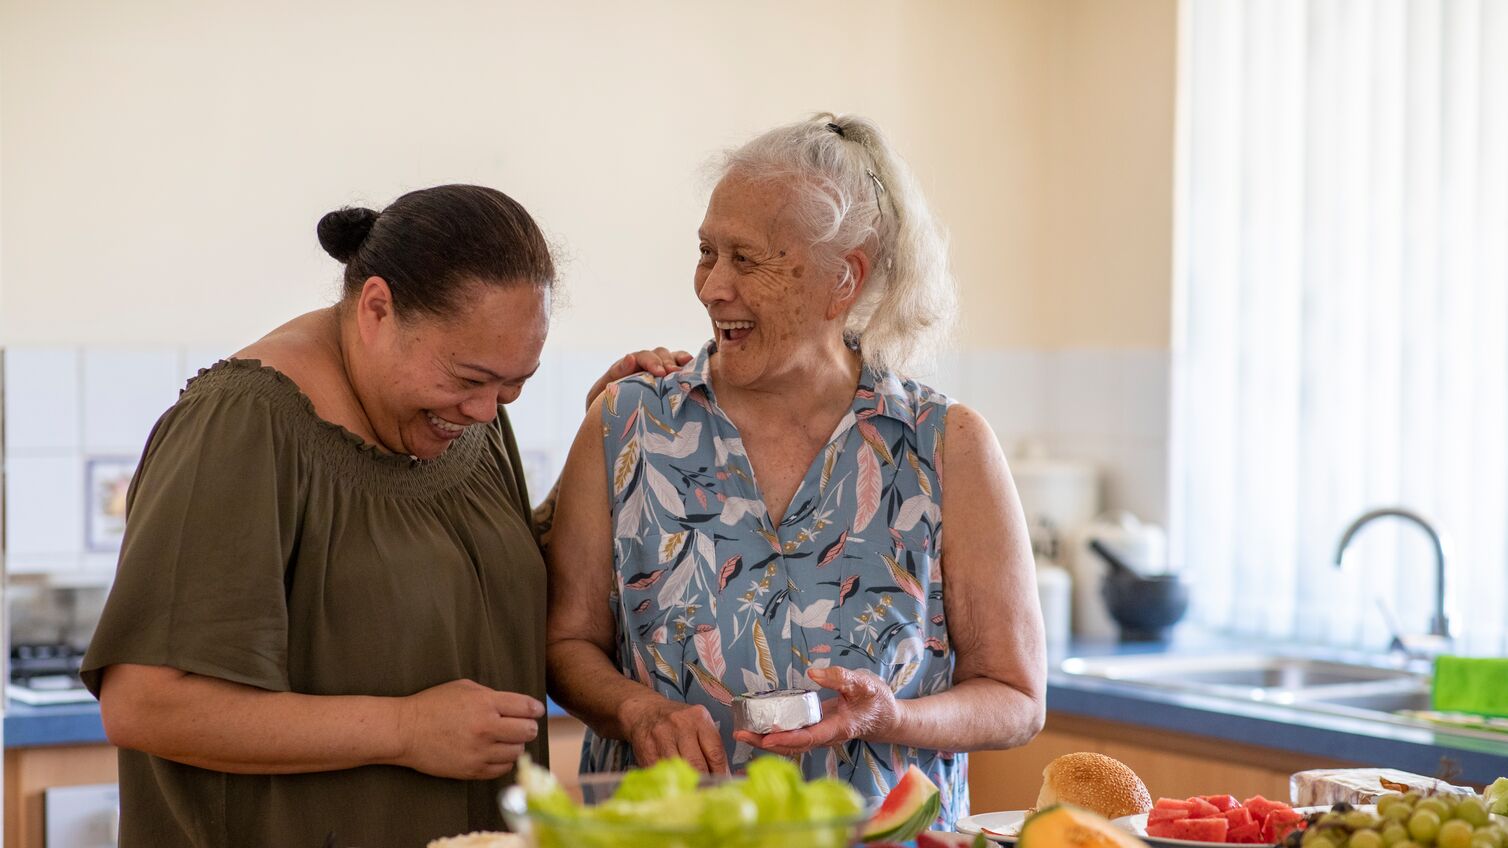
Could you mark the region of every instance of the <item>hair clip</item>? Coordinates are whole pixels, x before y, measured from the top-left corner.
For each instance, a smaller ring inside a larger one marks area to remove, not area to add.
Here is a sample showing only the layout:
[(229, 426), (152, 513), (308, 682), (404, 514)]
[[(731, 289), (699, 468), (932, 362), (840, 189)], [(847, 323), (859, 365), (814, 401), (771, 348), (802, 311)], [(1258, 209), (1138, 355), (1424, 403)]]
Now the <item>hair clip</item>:
[(835, 123), (830, 122), (826, 124), (826, 128), (841, 137), (846, 138), (846, 135), (843, 127)]
[(873, 182), (876, 188), (877, 193), (881, 194), (886, 192), (884, 184), (873, 170), (866, 168), (866, 173)]

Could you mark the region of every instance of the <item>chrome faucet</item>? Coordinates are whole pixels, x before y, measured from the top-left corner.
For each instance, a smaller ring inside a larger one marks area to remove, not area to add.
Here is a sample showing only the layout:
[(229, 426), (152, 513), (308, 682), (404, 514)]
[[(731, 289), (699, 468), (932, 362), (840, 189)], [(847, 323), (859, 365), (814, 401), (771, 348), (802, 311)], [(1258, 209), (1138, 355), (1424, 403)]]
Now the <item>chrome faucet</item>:
[(1435, 581), (1435, 604), (1433, 616), (1430, 623), (1430, 639), (1435, 645), (1431, 648), (1417, 649), (1409, 643), (1409, 638), (1394, 633), (1394, 647), (1404, 649), (1411, 653), (1437, 653), (1444, 647), (1448, 646), (1451, 639), (1451, 627), (1446, 612), (1446, 541), (1431, 521), (1416, 511), (1403, 507), (1395, 506), (1369, 510), (1354, 520), (1347, 528), (1340, 539), (1335, 556), (1335, 567), (1341, 567), (1348, 548), (1355, 537), (1363, 527), (1375, 519), (1385, 517), (1395, 517), (1407, 520), (1417, 525), (1427, 534), (1433, 546), (1436, 560)]

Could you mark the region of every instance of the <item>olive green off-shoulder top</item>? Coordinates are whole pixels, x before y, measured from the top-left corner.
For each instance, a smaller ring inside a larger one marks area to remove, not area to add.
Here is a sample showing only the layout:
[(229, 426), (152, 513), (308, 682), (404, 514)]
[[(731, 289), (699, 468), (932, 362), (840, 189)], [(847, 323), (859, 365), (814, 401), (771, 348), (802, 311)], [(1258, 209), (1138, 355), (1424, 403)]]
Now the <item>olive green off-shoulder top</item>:
[[(315, 414), (313, 405), (286, 376), (253, 360), (226, 360), (200, 373), (156, 424), (132, 484), (118, 572), (84, 665), (84, 681), (97, 696), (101, 668), (118, 663), (161, 665), (264, 689), (320, 695), (405, 696), (460, 677), (544, 700), (545, 569), (532, 530), (522, 468), (507, 418), (469, 428), (437, 459), (425, 461), (384, 453)], [(421, 846), (435, 837), (501, 827), (496, 797), (507, 781), (453, 781), (390, 765), (296, 775), (228, 775), (124, 749), (120, 752), (121, 846), (289, 846)], [(528, 752), (538, 762), (547, 761), (544, 728)]]

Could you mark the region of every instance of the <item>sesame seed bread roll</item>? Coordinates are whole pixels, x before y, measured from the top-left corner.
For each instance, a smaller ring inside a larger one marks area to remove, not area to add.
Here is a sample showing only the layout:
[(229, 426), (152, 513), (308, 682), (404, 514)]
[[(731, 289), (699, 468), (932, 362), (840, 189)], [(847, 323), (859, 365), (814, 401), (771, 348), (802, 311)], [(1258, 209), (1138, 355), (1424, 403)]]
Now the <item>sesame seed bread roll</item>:
[(1110, 819), (1148, 812), (1152, 806), (1150, 794), (1141, 780), (1131, 769), (1115, 759), (1096, 753), (1080, 752), (1062, 756), (1050, 763), (1043, 772), (1044, 782), (1036, 804), (1039, 810), (1055, 804), (1066, 804), (1088, 810)]

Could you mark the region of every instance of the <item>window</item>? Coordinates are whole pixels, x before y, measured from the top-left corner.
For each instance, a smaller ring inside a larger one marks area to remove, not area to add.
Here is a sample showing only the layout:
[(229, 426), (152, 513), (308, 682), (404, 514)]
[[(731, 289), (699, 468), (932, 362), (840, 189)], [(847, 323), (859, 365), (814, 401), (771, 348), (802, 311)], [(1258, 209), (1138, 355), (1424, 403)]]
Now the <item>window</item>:
[(1430, 514), (1449, 535), (1448, 609), (1463, 653), (1508, 655), (1508, 151), (1508, 2), (1493, 0), (1184, 0), (1181, 29), (1172, 500), (1175, 554), (1196, 579), (1196, 616), (1206, 624), (1238, 632), (1340, 646), (1381, 648), (1389, 641), (1384, 605), (1404, 632), (1424, 632), (1433, 604), (1433, 554), (1422, 532), (1392, 519), (1371, 525), (1353, 547), (1344, 572), (1334, 566), (1335, 547), (1346, 524), (1368, 507), (1399, 504)]

